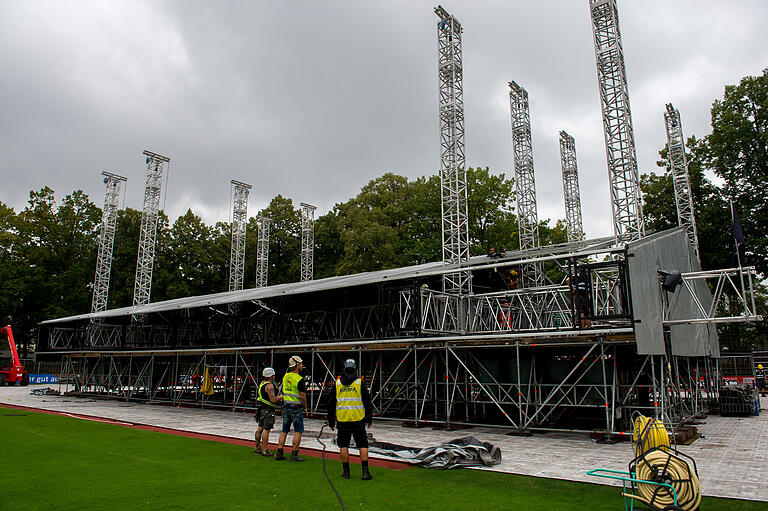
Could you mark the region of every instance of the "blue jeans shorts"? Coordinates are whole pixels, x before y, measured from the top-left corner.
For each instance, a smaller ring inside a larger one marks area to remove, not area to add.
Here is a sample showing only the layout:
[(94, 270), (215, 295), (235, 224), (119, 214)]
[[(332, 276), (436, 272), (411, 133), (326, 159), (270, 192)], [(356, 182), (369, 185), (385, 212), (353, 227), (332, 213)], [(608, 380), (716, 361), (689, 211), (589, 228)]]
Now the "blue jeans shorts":
[(293, 424), (295, 434), (296, 433), (304, 433), (303, 416), (303, 409), (301, 406), (283, 405), (283, 414), (282, 433), (290, 433), (291, 424)]

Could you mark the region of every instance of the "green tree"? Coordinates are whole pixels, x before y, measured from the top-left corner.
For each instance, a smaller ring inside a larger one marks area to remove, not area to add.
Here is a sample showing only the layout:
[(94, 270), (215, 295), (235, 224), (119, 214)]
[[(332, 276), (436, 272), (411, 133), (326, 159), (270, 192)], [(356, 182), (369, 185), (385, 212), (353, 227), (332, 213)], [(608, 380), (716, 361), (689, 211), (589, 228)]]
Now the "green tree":
[(723, 100), (715, 101), (711, 110), (712, 132), (707, 138), (708, 148), (707, 163), (725, 182), (725, 196), (733, 201), (746, 237), (747, 263), (755, 266), (763, 277), (768, 276), (768, 237), (765, 232), (768, 221), (768, 68), (759, 76), (748, 76), (742, 79), (738, 85), (726, 85)]
[(46, 187), (37, 192), (31, 192), (27, 207), (17, 215), (18, 242), (15, 248), (26, 268), (20, 276), (23, 280), (18, 286), (18, 306), (15, 311), (13, 321), (16, 335), (23, 344), (31, 344), (36, 324), (43, 320), (89, 312), (95, 267), (97, 235), (102, 213), (81, 190), (66, 196), (58, 206), (52, 189)]
[[(228, 270), (227, 263), (229, 256), (216, 228), (205, 225), (200, 217), (189, 210), (178, 218), (168, 232), (167, 245), (162, 252), (155, 277), (157, 293), (154, 300), (168, 299), (207, 294), (224, 291), (228, 288)], [(159, 295), (162, 291), (164, 296)]]

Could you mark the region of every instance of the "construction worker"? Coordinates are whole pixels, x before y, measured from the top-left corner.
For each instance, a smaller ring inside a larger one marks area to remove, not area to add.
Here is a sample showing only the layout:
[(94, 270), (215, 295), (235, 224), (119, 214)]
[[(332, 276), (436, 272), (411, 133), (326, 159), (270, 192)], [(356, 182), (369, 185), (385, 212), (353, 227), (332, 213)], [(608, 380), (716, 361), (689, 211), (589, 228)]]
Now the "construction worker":
[(762, 364), (758, 364), (758, 367), (755, 374), (756, 386), (761, 395), (765, 395), (766, 391), (766, 379)]
[(283, 423), (277, 451), (274, 458), (277, 461), (286, 459), (283, 453), (286, 440), (292, 424), (294, 431), (290, 461), (295, 462), (301, 462), (306, 460), (299, 458), (299, 449), (304, 428), (303, 421), (303, 410), (307, 408), (306, 399), (306, 381), (299, 374), (303, 367), (303, 360), (298, 356), (292, 356), (289, 360), (288, 370), (284, 376), (282, 385), (283, 395)]
[(372, 405), (370, 395), (367, 388), (363, 384), (363, 378), (357, 376), (355, 359), (347, 359), (344, 364), (344, 374), (336, 379), (334, 390), (329, 398), (327, 411), (328, 423), (331, 431), (338, 425), (337, 445), (340, 449), (340, 456), (343, 467), (342, 478), (350, 479), (349, 452), (350, 439), (354, 437), (356, 446), (359, 450), (362, 469), (362, 480), (372, 480), (368, 464), (368, 444), (365, 426), (371, 427), (372, 423)]
[(254, 453), (272, 457), (272, 453), (268, 450), (269, 434), (275, 423), (275, 412), (283, 398), (282, 394), (277, 394), (274, 384), (275, 370), (270, 367), (266, 367), (262, 373), (262, 379), (257, 391), (257, 399), (258, 405), (256, 418), (258, 422), (258, 426), (255, 433), (255, 444)]

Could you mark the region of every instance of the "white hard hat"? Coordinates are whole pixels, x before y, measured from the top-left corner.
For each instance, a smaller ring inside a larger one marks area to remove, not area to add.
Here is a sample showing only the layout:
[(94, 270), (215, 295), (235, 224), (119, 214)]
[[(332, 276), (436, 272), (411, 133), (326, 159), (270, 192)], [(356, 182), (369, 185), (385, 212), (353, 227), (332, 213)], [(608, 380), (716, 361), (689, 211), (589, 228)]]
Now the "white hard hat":
[(266, 367), (262, 372), (262, 376), (267, 378), (275, 375), (275, 370), (271, 367)]
[(291, 368), (303, 363), (303, 360), (298, 356), (292, 356), (289, 360), (289, 367)]

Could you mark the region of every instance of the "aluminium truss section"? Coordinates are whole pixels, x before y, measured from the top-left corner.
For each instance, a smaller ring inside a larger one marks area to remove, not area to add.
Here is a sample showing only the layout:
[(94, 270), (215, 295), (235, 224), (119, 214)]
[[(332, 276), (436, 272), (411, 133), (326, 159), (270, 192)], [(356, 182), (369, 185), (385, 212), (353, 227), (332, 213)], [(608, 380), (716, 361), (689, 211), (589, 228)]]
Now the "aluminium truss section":
[(106, 189), (105, 200), (100, 229), (98, 254), (93, 289), (91, 313), (107, 310), (110, 277), (117, 217), (119, 206), (120, 190), (122, 182), (126, 181), (125, 177), (107, 172), (102, 172)]
[(229, 291), (234, 291), (243, 289), (245, 258), (246, 231), (248, 198), (251, 185), (234, 180), (231, 181), (233, 189), (232, 199), (233, 203), (232, 230), (230, 265)]
[(266, 287), (268, 283), (269, 249), (270, 218), (263, 215), (257, 216), (258, 228), (258, 236), (256, 266), (256, 282), (255, 287)]
[[(439, 112), (441, 155), (440, 177), (441, 181), (442, 241), (443, 264), (458, 264), (468, 261), (470, 256), (469, 248), (467, 183), (465, 163), (462, 40), (462, 27), (458, 20), (439, 5), (434, 11), (440, 19), (437, 24), (438, 48)], [(446, 273), (443, 277), (443, 291), (463, 295), (472, 293), (471, 275), (467, 272), (460, 271), (453, 273)]]
[[(662, 289), (660, 279), (660, 291), (663, 302), (663, 319), (663, 325), (708, 323), (759, 322), (764, 318), (758, 313), (755, 296), (755, 285), (759, 280), (755, 267), (740, 267), (733, 268), (684, 273), (680, 274), (680, 287), (670, 295)], [(712, 303), (705, 303), (696, 288), (705, 286), (712, 290)], [(693, 317), (679, 317), (687, 315), (685, 308), (688, 303), (693, 303)]]
[(615, 236), (618, 243), (625, 243), (639, 239), (644, 236), (644, 223), (635, 144), (633, 131), (623, 50), (619, 27), (618, 12), (616, 0), (590, 0), (590, 8), (597, 66), (597, 73), (603, 120), (613, 219)]
[(301, 225), (302, 233), (301, 262), (301, 270), (300, 277), (302, 282), (313, 280), (313, 266), (314, 244), (314, 213), (317, 207), (303, 202), (299, 204), (301, 207), (302, 221)]
[(668, 158), (673, 180), (679, 225), (685, 229), (689, 243), (693, 249), (696, 258), (700, 262), (699, 248), (689, 173), (688, 168), (681, 122), (679, 111), (670, 103), (666, 105), (664, 117), (668, 143)]
[[(618, 261), (610, 261), (602, 264), (607, 266), (585, 270), (585, 274), (590, 283), (584, 294), (584, 302), (580, 302), (577, 290), (567, 285), (553, 285), (474, 295), (465, 300), (468, 311), (466, 323), (461, 323), (456, 296), (423, 288), (417, 296), (411, 291), (401, 291), (400, 314), (401, 328), (405, 330), (416, 318), (420, 318), (420, 331), (426, 334), (466, 333), (470, 334), (516, 332), (546, 332), (621, 327), (632, 326), (632, 317), (627, 292), (626, 272), (622, 263)], [(576, 319), (582, 316), (589, 321), (588, 325)]]
[(579, 185), (575, 144), (574, 138), (565, 131), (560, 131), (560, 139), (559, 137), (564, 198), (567, 229), (567, 240), (571, 242), (582, 240), (584, 236)]
[(170, 162), (170, 158), (146, 150), (142, 153), (146, 156), (147, 175), (138, 250), (136, 274), (133, 301), (133, 306), (150, 304), (151, 286), (160, 203), (160, 193), (164, 168)]
[[(509, 94), (514, 154), (514, 162), (519, 240), (521, 250), (534, 249), (540, 247), (534, 171), (528, 94), (526, 90), (513, 81), (509, 83), (510, 90)], [(522, 286), (527, 287), (538, 287), (544, 285), (544, 276), (541, 266), (536, 264), (527, 264), (521, 267), (522, 279)]]

